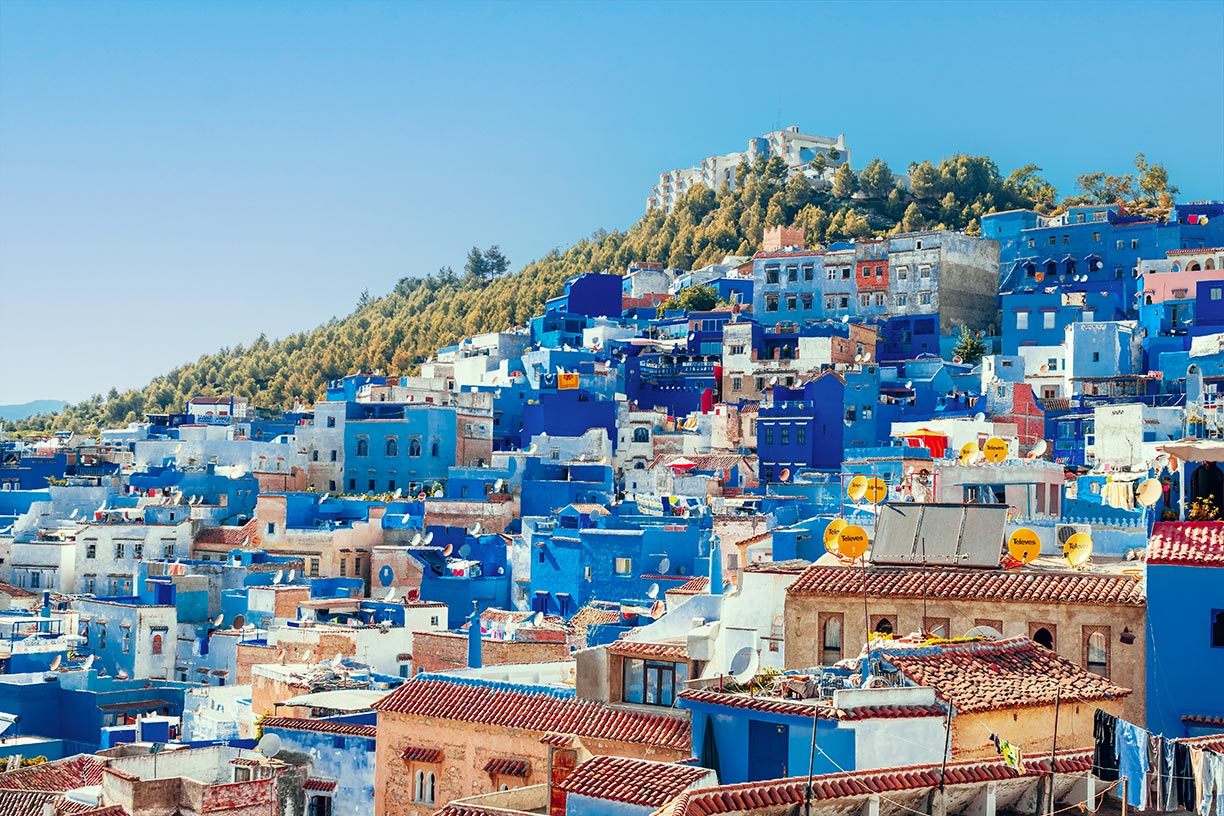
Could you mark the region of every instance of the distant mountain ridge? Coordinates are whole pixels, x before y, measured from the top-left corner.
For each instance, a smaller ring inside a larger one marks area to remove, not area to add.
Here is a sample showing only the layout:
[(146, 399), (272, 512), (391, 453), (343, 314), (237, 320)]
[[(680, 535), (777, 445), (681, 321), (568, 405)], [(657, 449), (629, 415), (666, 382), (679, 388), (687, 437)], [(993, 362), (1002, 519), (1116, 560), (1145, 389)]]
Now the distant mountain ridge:
[(47, 399), (36, 400), (20, 404), (0, 405), (0, 419), (8, 421), (16, 421), (40, 414), (60, 412), (69, 405), (68, 401)]

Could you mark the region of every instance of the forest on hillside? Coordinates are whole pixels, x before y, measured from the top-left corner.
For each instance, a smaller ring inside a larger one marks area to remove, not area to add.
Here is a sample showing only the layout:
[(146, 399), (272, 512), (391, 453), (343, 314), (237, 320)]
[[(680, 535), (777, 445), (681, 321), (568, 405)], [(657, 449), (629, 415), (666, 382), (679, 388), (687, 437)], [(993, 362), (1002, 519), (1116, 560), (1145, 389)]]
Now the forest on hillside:
[(590, 271), (623, 272), (631, 261), (659, 262), (680, 269), (698, 268), (732, 255), (751, 255), (760, 244), (764, 228), (775, 225), (803, 226), (810, 246), (928, 228), (957, 229), (976, 234), (983, 214), (1015, 208), (1032, 208), (1050, 215), (1072, 204), (1121, 202), (1155, 217), (1168, 212), (1176, 193), (1162, 164), (1149, 164), (1140, 153), (1134, 174), (1087, 173), (1078, 177), (1076, 193), (1061, 200), (1035, 164), (1022, 167), (1004, 177), (991, 158), (961, 154), (908, 167), (909, 187), (900, 184), (887, 163), (874, 158), (858, 172), (843, 164), (830, 183), (813, 184), (800, 174), (790, 177), (781, 159), (739, 165), (735, 189), (694, 187), (672, 212), (650, 211), (625, 232), (599, 231), (562, 251), (558, 249), (510, 274), (510, 263), (496, 246), (471, 250), (460, 274), (448, 266), (421, 277), (403, 277), (389, 294), (376, 298), (364, 291), (351, 314), (275, 341), (262, 335), (249, 345), (226, 347), (154, 378), (145, 388), (94, 396), (55, 414), (40, 414), (17, 423), (16, 430), (92, 432), (142, 419), (147, 412), (180, 411), (191, 396), (233, 394), (248, 397), (254, 405), (276, 411), (323, 397), (326, 380), (352, 373), (381, 371), (393, 377), (412, 373), (438, 350), (468, 335), (520, 326), (542, 311), (546, 300), (559, 294), (567, 277)]

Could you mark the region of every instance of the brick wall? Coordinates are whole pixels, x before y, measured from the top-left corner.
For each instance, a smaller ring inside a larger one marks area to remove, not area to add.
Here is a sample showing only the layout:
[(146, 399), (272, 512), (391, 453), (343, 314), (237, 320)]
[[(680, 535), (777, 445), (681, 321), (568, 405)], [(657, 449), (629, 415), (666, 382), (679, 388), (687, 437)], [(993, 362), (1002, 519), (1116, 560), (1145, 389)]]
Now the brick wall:
[[(466, 635), (443, 632), (415, 632), (413, 636), (413, 656), (414, 668), (417, 673), (444, 671), (467, 667), (468, 639)], [(484, 639), (482, 643), (482, 662), (484, 666), (566, 661), (570, 658), (568, 645), (564, 642), (511, 641)]]

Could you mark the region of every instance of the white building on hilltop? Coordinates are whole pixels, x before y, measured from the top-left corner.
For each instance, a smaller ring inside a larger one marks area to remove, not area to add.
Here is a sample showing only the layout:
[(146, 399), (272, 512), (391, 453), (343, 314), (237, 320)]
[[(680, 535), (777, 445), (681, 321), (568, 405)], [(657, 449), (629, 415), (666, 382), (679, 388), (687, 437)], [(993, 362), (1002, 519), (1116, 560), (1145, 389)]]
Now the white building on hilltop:
[[(761, 154), (768, 158), (781, 157), (788, 167), (788, 177), (800, 172), (814, 178), (817, 172), (808, 165), (818, 155), (825, 155), (828, 165), (823, 177), (830, 179), (839, 166), (850, 162), (850, 151), (846, 148), (844, 133), (834, 138), (802, 134), (796, 125), (788, 128), (750, 139), (745, 151), (707, 157), (697, 166), (662, 173), (647, 200), (647, 210), (660, 208), (670, 212), (695, 184), (702, 184), (712, 190), (718, 190), (724, 183), (732, 189), (736, 187), (735, 170), (742, 161), (751, 165)], [(837, 160), (828, 157), (829, 151), (837, 150)]]

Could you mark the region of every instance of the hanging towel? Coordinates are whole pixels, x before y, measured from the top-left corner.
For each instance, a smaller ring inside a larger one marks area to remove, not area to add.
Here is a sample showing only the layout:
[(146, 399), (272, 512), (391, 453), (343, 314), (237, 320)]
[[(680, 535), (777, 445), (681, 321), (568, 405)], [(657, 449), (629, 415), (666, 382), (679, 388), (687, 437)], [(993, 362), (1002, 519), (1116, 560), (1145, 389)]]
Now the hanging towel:
[(1094, 736), (1095, 742), (1093, 762), (1093, 774), (1099, 779), (1106, 782), (1118, 781), (1119, 775), (1118, 771), (1119, 763), (1116, 735), (1116, 717), (1098, 708), (1094, 716)]
[(1023, 774), (1023, 762), (1020, 747), (1006, 741), (1001, 741), (1001, 746), (1004, 759), (1006, 766), (1015, 770)]
[(1177, 803), (1180, 809), (1189, 812), (1195, 812), (1197, 803), (1195, 779), (1191, 766), (1191, 757), (1190, 748), (1179, 742), (1175, 744), (1175, 774), (1177, 785)]
[(1148, 732), (1124, 720), (1117, 719), (1117, 742), (1119, 757), (1119, 769), (1120, 777), (1126, 780), (1126, 798), (1128, 805), (1141, 809), (1147, 809), (1147, 774), (1149, 769), (1147, 760)]

